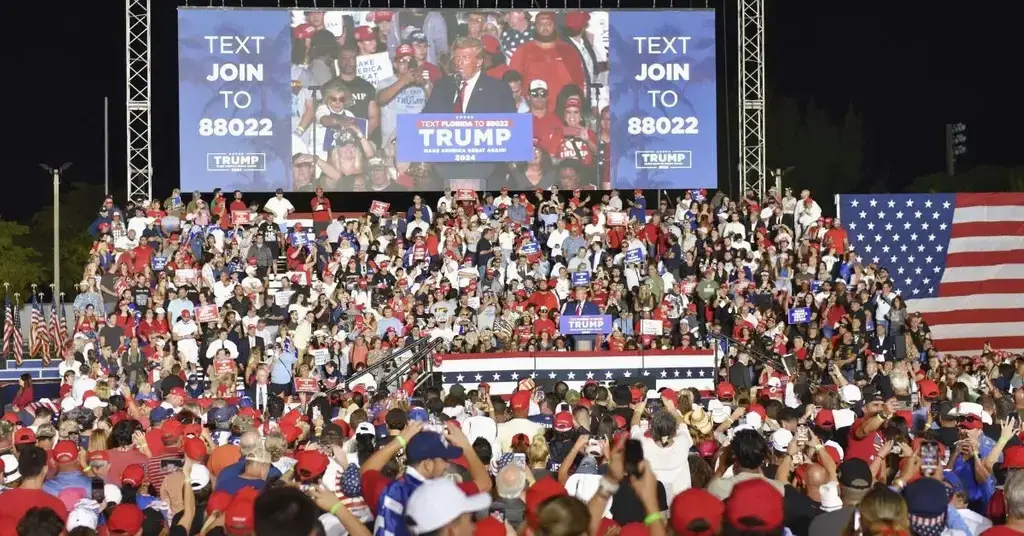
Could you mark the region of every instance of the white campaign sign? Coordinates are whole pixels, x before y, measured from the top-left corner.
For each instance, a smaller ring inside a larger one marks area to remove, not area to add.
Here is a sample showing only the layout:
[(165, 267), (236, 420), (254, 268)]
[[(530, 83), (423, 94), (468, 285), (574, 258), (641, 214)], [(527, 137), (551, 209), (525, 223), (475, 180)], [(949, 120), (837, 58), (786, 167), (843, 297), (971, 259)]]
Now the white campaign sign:
[(393, 66), (387, 52), (373, 54), (364, 56), (357, 57), (357, 76), (369, 82), (377, 87), (381, 80), (394, 76)]

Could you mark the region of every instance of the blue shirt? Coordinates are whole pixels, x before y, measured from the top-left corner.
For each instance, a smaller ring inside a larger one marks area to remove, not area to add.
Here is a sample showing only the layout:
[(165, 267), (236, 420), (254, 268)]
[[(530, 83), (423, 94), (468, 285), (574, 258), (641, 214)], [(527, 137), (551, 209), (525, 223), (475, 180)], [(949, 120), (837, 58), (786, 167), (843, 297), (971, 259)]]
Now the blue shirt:
[[(263, 488), (267, 482), (242, 478), (241, 475), (244, 471), (246, 463), (244, 459), (236, 463), (223, 468), (217, 477), (215, 491), (225, 490), (233, 494), (243, 487), (249, 486), (258, 490)], [(273, 480), (281, 477), (281, 473), (276, 467), (272, 465), (269, 470), (267, 480)]]
[(281, 385), (286, 384), (290, 384), (292, 379), (292, 371), (294, 366), (298, 359), (297, 355), (294, 351), (282, 352), (277, 358), (271, 371), (270, 383)]
[(46, 480), (42, 487), (43, 491), (56, 497), (61, 492), (69, 488), (80, 488), (84, 491), (86, 499), (92, 496), (92, 486), (91, 479), (85, 475), (80, 471), (64, 471), (58, 473), (52, 478)]
[[(959, 478), (963, 484), (968, 503), (972, 510), (978, 511), (980, 505), (987, 506), (997, 486), (994, 476), (990, 475), (984, 483), (977, 483), (974, 474), (974, 462), (966, 460), (954, 453), (957, 457), (954, 463), (953, 471)], [(983, 461), (995, 446), (995, 441), (982, 434), (979, 440), (979, 449), (978, 458)], [(1002, 462), (1002, 455), (998, 461)]]

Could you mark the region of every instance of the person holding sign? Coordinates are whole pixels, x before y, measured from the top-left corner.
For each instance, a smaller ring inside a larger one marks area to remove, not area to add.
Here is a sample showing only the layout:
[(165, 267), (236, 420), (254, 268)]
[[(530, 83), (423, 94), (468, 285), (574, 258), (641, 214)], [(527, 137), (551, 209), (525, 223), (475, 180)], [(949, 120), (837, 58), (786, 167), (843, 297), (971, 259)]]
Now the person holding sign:
[(377, 91), (375, 85), (357, 76), (358, 50), (352, 47), (341, 48), (338, 58), (338, 78), (345, 83), (349, 90), (349, 99), (346, 103), (346, 108), (358, 118), (367, 120), (368, 124), (367, 128), (369, 137), (376, 145), (380, 145), (381, 139), (380, 128), (380, 108), (377, 102)]
[(411, 45), (403, 44), (396, 49), (393, 65), (395, 74), (379, 81), (378, 86), (377, 101), (382, 108), (381, 129), (382, 139), (387, 140), (394, 135), (397, 125), (397, 114), (417, 114), (423, 112), (433, 87), (429, 79), (422, 76), (422, 68), (415, 56), (415, 50)]

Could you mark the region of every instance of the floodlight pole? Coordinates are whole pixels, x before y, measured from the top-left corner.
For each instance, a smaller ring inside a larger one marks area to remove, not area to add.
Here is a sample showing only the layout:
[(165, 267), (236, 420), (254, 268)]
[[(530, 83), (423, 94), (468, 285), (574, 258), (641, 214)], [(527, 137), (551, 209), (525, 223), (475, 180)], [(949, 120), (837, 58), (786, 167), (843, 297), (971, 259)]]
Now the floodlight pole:
[(60, 222), (59, 186), (62, 173), (72, 166), (72, 162), (67, 162), (58, 167), (53, 167), (46, 164), (39, 164), (43, 169), (51, 175), (53, 187), (53, 271), (54, 301), (60, 289), (60, 238), (59, 236)]

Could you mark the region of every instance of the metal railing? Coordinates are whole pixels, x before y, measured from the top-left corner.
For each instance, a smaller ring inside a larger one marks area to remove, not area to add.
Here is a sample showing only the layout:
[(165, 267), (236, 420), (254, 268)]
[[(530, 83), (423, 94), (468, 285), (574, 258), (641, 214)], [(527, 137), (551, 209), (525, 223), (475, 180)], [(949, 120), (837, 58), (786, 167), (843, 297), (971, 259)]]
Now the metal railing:
[(431, 344), (430, 340), (426, 338), (420, 338), (405, 346), (390, 349), (387, 354), (379, 359), (374, 363), (359, 371), (347, 378), (344, 382), (345, 388), (350, 388), (354, 385), (360, 384), (362, 380), (369, 376), (376, 378), (382, 373), (386, 377), (390, 375), (393, 369), (397, 367), (399, 358), (405, 355), (415, 356), (421, 348)]
[(414, 367), (418, 367), (420, 374), (414, 387), (418, 388), (428, 382), (432, 382), (434, 374), (434, 355), (437, 349), (441, 347), (444, 342), (440, 339), (420, 339), (411, 346), (423, 341), (410, 357), (400, 362), (396, 361), (394, 369), (378, 382), (378, 389), (387, 388), (389, 392), (397, 390)]

